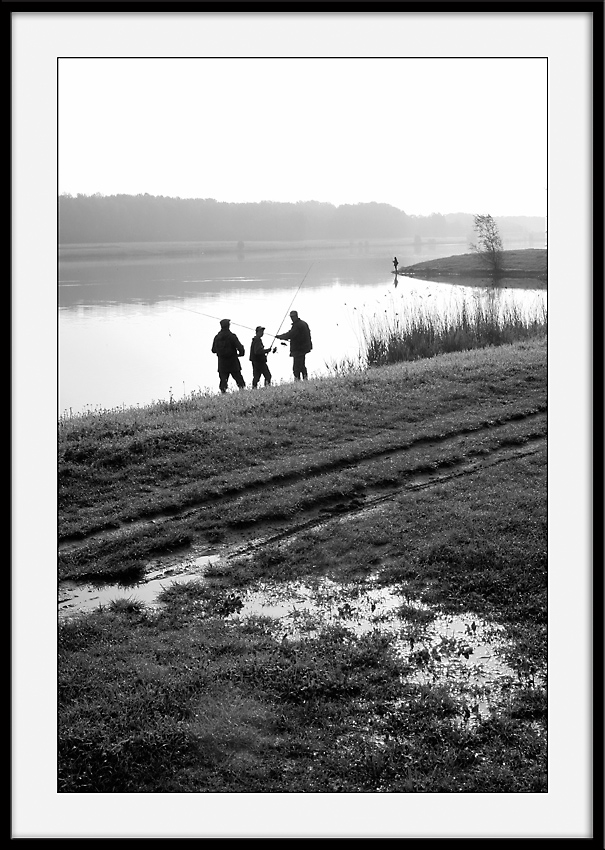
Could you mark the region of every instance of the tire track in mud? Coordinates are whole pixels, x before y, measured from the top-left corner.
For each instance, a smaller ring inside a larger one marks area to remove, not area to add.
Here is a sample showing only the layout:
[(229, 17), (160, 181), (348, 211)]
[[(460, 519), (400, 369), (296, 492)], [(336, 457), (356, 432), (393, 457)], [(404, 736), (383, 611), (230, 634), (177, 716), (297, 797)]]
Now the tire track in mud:
[[(332, 473), (358, 469), (385, 461), (404, 458), (424, 450), (450, 448), (450, 454), (433, 461), (426, 461), (426, 452), (412, 468), (391, 474), (385, 473), (383, 480), (368, 484), (359, 482), (360, 496), (348, 497), (321, 494), (298, 511), (308, 518), (301, 523), (294, 518), (263, 517), (249, 522), (240, 522), (229, 527), (229, 537), (242, 537), (241, 530), (251, 526), (262, 526), (280, 530), (263, 538), (254, 537), (260, 545), (292, 535), (335, 517), (373, 508), (404, 490), (414, 490), (444, 482), (452, 478), (471, 473), (494, 463), (498, 463), (536, 452), (546, 440), (546, 406), (524, 413), (517, 413), (505, 418), (483, 422), (438, 435), (428, 436), (345, 458), (338, 458), (311, 469), (270, 477), (261, 482), (230, 488), (219, 495), (204, 498), (179, 510), (159, 511), (142, 519), (126, 523), (119, 527), (95, 532), (76, 538), (67, 538), (59, 542), (59, 553), (72, 552), (91, 543), (101, 543), (134, 537), (140, 532), (193, 516), (210, 503), (214, 507), (271, 488), (286, 488), (304, 480), (317, 479)], [(456, 444), (466, 437), (480, 438), (484, 436), (497, 440), (496, 444), (486, 447), (480, 444), (462, 452), (462, 456), (453, 454)], [(535, 430), (518, 434), (508, 433), (517, 426), (533, 425)]]
[(231, 557), (244, 554), (325, 524), (335, 519), (347, 519), (362, 513), (371, 511), (407, 492), (411, 492), (445, 483), (450, 480), (478, 472), (489, 467), (539, 453), (546, 443), (546, 434), (536, 432), (524, 435), (522, 443), (518, 440), (502, 443), (489, 449), (477, 448), (462, 458), (445, 458), (440, 461), (403, 471), (395, 477), (363, 487), (363, 493), (348, 497), (321, 497), (297, 512), (306, 516), (302, 521), (294, 518), (262, 520), (249, 525), (273, 529), (271, 533), (261, 536), (255, 531), (252, 541), (237, 545), (233, 542), (237, 532), (231, 535)]

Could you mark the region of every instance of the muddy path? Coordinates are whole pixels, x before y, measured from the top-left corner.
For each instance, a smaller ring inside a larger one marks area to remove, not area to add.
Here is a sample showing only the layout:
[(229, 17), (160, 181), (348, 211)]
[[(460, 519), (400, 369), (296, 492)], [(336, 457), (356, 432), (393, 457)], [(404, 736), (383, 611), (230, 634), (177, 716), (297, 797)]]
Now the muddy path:
[[(412, 465), (383, 476), (353, 499), (333, 495), (331, 500), (307, 505), (295, 518), (265, 520), (244, 529), (233, 529), (219, 545), (201, 543), (149, 560), (144, 578), (133, 585), (97, 584), (67, 580), (59, 584), (58, 613), (60, 621), (121, 601), (125, 603), (140, 602), (152, 609), (162, 605), (160, 593), (173, 585), (203, 579), (216, 566), (223, 591), (220, 615), (235, 623), (243, 623), (248, 617), (263, 616), (276, 640), (297, 640), (335, 622), (357, 635), (378, 629), (391, 637), (395, 651), (410, 667), (406, 682), (444, 688), (456, 698), (460, 714), (456, 721), (468, 729), (508, 706), (516, 688), (544, 688), (547, 670), (517, 649), (503, 625), (468, 612), (453, 614), (429, 607), (400, 590), (379, 584), (370, 576), (364, 583), (335, 581), (326, 576), (310, 581), (263, 580), (246, 589), (234, 590), (229, 584), (229, 561), (255, 553), (268, 545), (301, 537), (322, 526), (337, 529), (337, 525), (388, 508), (389, 501), (422, 489), (436, 487), (452, 479), (478, 474), (491, 467), (508, 463), (543, 451), (546, 441), (546, 412), (539, 412), (512, 422), (486, 427), (461, 449), (461, 442), (469, 437), (460, 433), (430, 444), (440, 449), (438, 456), (415, 446), (362, 460), (361, 464), (383, 463), (390, 469), (405, 457)], [(539, 723), (535, 726), (537, 735), (545, 734)]]
[[(230, 558), (250, 553), (269, 544), (295, 536), (337, 517), (353, 517), (362, 512), (372, 511), (403, 493), (436, 486), (453, 478), (475, 474), (488, 467), (538, 452), (544, 447), (547, 437), (547, 411), (541, 409), (430, 438), (422, 438), (414, 442), (366, 453), (363, 457), (353, 457), (264, 483), (261, 490), (272, 489), (273, 503), (287, 504), (295, 487), (302, 481), (310, 482), (310, 492), (304, 501), (298, 503), (294, 514), (286, 516), (267, 513), (249, 520), (240, 517), (236, 522), (230, 520), (230, 510), (250, 497), (257, 499), (261, 484), (243, 487), (213, 500), (211, 506), (214, 511), (219, 510), (225, 519), (219, 540), (211, 540), (201, 535), (198, 541), (184, 549), (159, 554), (146, 564), (145, 572), (149, 580), (191, 571), (211, 557)], [(58, 551), (76, 551), (93, 543), (97, 545), (135, 539), (140, 533), (203, 516), (209, 504), (205, 501), (182, 510), (158, 514), (80, 538), (62, 541)], [(352, 482), (348, 495), (331, 488), (331, 475), (345, 471)]]

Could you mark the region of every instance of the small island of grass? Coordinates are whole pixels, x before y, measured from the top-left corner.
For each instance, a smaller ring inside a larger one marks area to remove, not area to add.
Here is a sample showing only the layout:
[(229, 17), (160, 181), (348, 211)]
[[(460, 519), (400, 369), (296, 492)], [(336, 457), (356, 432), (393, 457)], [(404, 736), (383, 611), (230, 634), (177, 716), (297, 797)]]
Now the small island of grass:
[[(398, 269), (399, 274), (427, 278), (472, 277), (491, 278), (491, 271), (484, 257), (475, 251), (463, 254), (421, 262)], [(502, 251), (503, 270), (500, 279), (512, 279), (518, 281), (532, 281), (532, 285), (539, 289), (547, 285), (547, 249), (526, 249)]]

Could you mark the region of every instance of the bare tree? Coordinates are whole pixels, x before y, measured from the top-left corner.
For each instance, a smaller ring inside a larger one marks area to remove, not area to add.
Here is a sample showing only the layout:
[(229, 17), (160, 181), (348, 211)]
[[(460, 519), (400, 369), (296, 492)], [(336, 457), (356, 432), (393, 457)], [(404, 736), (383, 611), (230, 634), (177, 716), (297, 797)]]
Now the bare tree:
[(492, 216), (488, 214), (482, 215), (474, 215), (474, 229), (477, 234), (477, 243), (471, 243), (471, 249), (479, 254), (486, 262), (495, 277), (502, 273), (503, 265), (503, 247), (498, 227)]

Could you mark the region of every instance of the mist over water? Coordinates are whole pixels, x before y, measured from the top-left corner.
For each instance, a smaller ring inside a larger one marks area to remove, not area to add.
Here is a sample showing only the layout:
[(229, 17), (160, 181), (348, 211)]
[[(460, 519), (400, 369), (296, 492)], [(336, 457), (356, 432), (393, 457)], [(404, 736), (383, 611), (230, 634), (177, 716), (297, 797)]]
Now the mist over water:
[[(256, 325), (264, 325), (266, 346), (274, 342), (277, 352), (268, 356), (274, 383), (293, 380), (289, 348), (273, 338), (290, 327), (289, 310), (295, 308), (312, 329), (313, 351), (306, 357), (310, 377), (330, 374), (332, 365), (346, 358), (355, 360), (361, 352), (364, 322), (420, 309), (449, 310), (462, 298), (483, 298), (485, 290), (475, 285), (465, 286), (400, 277), (395, 288), (391, 248), (354, 246), (336, 255), (312, 249), (236, 255), (183, 257), (157, 254), (140, 257), (106, 257), (100, 249), (93, 257), (61, 260), (59, 266), (59, 363), (58, 414), (74, 413), (125, 406), (142, 406), (172, 397), (176, 400), (197, 391), (218, 392), (217, 360), (210, 349), (221, 318), (231, 318), (232, 327), (247, 351), (241, 361), (244, 378), (250, 387), (253, 370), (247, 356)], [(515, 304), (531, 312), (547, 301), (545, 291), (505, 289), (495, 295), (502, 304)], [(399, 246), (399, 265), (469, 251), (465, 242), (435, 246), (432, 253), (406, 255)]]

